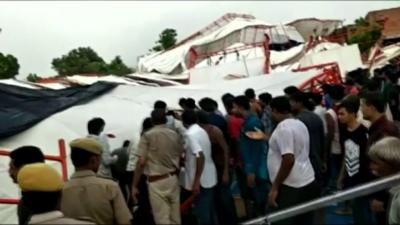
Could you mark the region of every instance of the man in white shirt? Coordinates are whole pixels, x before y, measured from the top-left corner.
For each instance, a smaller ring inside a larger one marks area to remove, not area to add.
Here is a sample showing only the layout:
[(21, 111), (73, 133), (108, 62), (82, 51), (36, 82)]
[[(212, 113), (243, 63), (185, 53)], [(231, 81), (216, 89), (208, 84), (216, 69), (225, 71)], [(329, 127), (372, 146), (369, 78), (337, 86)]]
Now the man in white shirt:
[(194, 110), (187, 110), (182, 115), (182, 119), (183, 123), (187, 129), (186, 134), (188, 147), (186, 148), (185, 159), (185, 169), (183, 177), (183, 188), (195, 195), (194, 203), (195, 213), (198, 219), (199, 225), (206, 224), (217, 224), (214, 206), (214, 191), (213, 189), (217, 183), (217, 177), (216, 168), (212, 159), (211, 152), (211, 144), (208, 135), (205, 130), (200, 127), (197, 123), (197, 116)]
[(112, 179), (111, 165), (116, 163), (118, 159), (118, 156), (111, 156), (110, 145), (109, 146), (108, 140), (106, 134), (102, 134), (103, 131), (105, 126), (105, 121), (101, 118), (94, 118), (89, 121), (87, 125), (88, 133), (87, 138), (92, 138), (100, 142), (103, 147), (102, 157), (102, 161), (98, 170), (97, 175), (101, 177), (106, 178)]
[[(300, 120), (292, 118), (291, 113), (291, 106), (288, 97), (281, 96), (273, 99), (270, 105), (272, 109), (272, 116), (278, 124), (270, 139), (268, 157), (268, 169), (272, 185), (268, 201), (269, 205), (278, 209), (282, 209), (311, 200), (319, 195), (318, 187), (316, 182), (312, 165), (309, 158), (309, 134), (306, 126)], [(313, 213), (309, 213), (290, 218), (283, 221), (279, 221), (278, 224), (311, 224), (313, 220)]]

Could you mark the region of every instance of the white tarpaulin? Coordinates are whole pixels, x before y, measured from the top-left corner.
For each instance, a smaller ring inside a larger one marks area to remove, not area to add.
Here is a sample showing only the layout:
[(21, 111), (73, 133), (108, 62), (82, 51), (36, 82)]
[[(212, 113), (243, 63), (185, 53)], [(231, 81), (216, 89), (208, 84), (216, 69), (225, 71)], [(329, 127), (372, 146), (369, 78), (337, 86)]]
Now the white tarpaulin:
[(348, 46), (341, 46), (339, 47), (306, 55), (299, 61), (300, 67), (307, 67), (322, 64), (335, 62), (338, 63), (340, 69), (341, 75), (343, 78), (347, 72), (354, 70), (363, 66), (359, 49), (357, 45), (350, 45)]
[(140, 85), (136, 82), (132, 81), (125, 79), (125, 78), (113, 75), (101, 76), (88, 76), (76, 75), (72, 75), (74, 76), (70, 76), (66, 77), (67, 80), (72, 82), (77, 83), (81, 85), (90, 85), (95, 83), (99, 81), (111, 82), (116, 83), (134, 85)]
[(327, 36), (334, 32), (337, 28), (341, 26), (343, 22), (339, 20), (321, 20), (314, 18), (309, 18), (305, 19), (300, 19), (287, 24), (288, 25), (294, 26), (306, 41), (307, 40), (312, 36), (314, 37), (319, 36)]
[(198, 55), (203, 55), (206, 53), (211, 53), (221, 51), (228, 49), (233, 45), (238, 44), (252, 44), (264, 42), (266, 32), (269, 36), (271, 45), (272, 43), (279, 44), (289, 42), (289, 40), (295, 41), (302, 44), (304, 40), (294, 27), (288, 26), (286, 25), (274, 26), (263, 21), (255, 19), (236, 17), (222, 26), (196, 39), (188, 41), (183, 44), (164, 52), (151, 54), (140, 58), (138, 64), (138, 71), (141, 73), (156, 71), (160, 73), (169, 74), (173, 74), (185, 72), (188, 68), (188, 55), (190, 48), (194, 49)]
[[(205, 85), (195, 85), (163, 87), (120, 85), (111, 91), (85, 104), (75, 106), (53, 115), (42, 121), (33, 127), (12, 137), (0, 141), (0, 149), (12, 149), (25, 145), (34, 145), (40, 147), (46, 155), (59, 155), (57, 140), (63, 138), (67, 143), (76, 138), (86, 135), (86, 122), (94, 117), (102, 117), (106, 122), (105, 132), (114, 134), (117, 138), (109, 140), (112, 148), (120, 147), (125, 139), (130, 139), (136, 144), (139, 136), (142, 120), (149, 115), (155, 101), (159, 99), (165, 101), (170, 107), (178, 108), (178, 100), (182, 97), (192, 97), (197, 101), (204, 97), (211, 97), (218, 101), (222, 111), (221, 97), (224, 93), (229, 92), (235, 95), (242, 94), (246, 88), (254, 88), (258, 94), (267, 91), (274, 95), (282, 95), (285, 87), (291, 85), (299, 85), (316, 75), (319, 71), (311, 70), (311, 71), (295, 73), (289, 72), (266, 75), (230, 81), (216, 82)], [(0, 198), (18, 198), (18, 189), (8, 176), (8, 157), (0, 157)], [(17, 222), (16, 207), (12, 205), (0, 205), (0, 222), (8, 224)], [(68, 174), (73, 172), (72, 165), (68, 158)], [(67, 146), (67, 155), (69, 150)]]
[(0, 83), (10, 85), (23, 87), (33, 89), (38, 89), (40, 88), (34, 85), (32, 85), (27, 82), (20, 81), (15, 79), (0, 79)]
[[(368, 60), (370, 64), (372, 61), (371, 72), (377, 68), (381, 68), (388, 64), (390, 60), (399, 56), (400, 56), (400, 43), (396, 43), (382, 48), (377, 48), (376, 46), (372, 49)], [(380, 52), (375, 52), (378, 51)]]
[(190, 70), (190, 84), (201, 84), (205, 83), (210, 84), (210, 83), (228, 79), (228, 75), (236, 75), (242, 77), (252, 76), (256, 76), (264, 73), (265, 61), (265, 57), (257, 58), (250, 59), (248, 60), (244, 58), (239, 61), (232, 62), (220, 64), (216, 66), (211, 66), (199, 68), (195, 68)]
[[(253, 19), (254, 20), (250, 20), (241, 18), (236, 18), (230, 22), (226, 25), (215, 31), (200, 38), (194, 40), (172, 49), (161, 53), (156, 53), (156, 55), (152, 55), (146, 56), (140, 59), (138, 64), (139, 72), (151, 72), (154, 70), (165, 74), (169, 74), (179, 66), (181, 66), (183, 70), (187, 70), (187, 64), (186, 62), (188, 53), (190, 48), (194, 46), (200, 47), (208, 44), (212, 44), (217, 41), (236, 31), (245, 30), (246, 27), (257, 26), (264, 26), (266, 27), (271, 25), (262, 21)], [(241, 35), (243, 34), (238, 34), (240, 39), (241, 38), (247, 39)], [(258, 35), (262, 38), (264, 36)], [(220, 50), (221, 46), (218, 47)], [(264, 39), (259, 39), (261, 41)]]

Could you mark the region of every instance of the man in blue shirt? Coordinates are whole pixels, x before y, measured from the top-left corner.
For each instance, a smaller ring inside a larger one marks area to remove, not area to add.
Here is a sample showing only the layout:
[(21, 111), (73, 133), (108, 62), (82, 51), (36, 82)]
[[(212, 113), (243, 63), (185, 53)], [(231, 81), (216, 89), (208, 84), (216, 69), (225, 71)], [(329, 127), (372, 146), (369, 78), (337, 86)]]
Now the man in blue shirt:
[(248, 98), (244, 96), (239, 96), (234, 99), (234, 112), (242, 116), (245, 120), (242, 126), (239, 141), (241, 155), (243, 167), (243, 171), (246, 177), (247, 181), (248, 200), (254, 204), (254, 207), (250, 207), (250, 212), (247, 212), (249, 217), (264, 215), (265, 213), (266, 202), (269, 190), (269, 180), (267, 168), (267, 151), (266, 142), (262, 140), (254, 140), (249, 138), (246, 134), (246, 132), (253, 132), (257, 130), (265, 130), (261, 120), (254, 114), (250, 110), (250, 103)]

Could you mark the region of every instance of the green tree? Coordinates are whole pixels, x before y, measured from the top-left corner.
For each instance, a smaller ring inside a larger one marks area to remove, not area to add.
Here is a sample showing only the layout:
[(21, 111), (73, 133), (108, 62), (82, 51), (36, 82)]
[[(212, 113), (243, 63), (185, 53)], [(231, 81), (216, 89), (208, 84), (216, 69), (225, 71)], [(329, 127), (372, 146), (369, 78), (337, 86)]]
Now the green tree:
[(52, 62), (53, 69), (57, 71), (59, 75), (64, 75), (85, 74), (90, 73), (103, 74), (107, 73), (107, 65), (105, 62), (94, 50), (89, 47), (80, 47), (77, 49), (72, 49), (69, 53), (58, 58), (53, 59)]
[(177, 38), (176, 40), (177, 34), (177, 33), (175, 29), (168, 28), (164, 30), (163, 30), (159, 36), (159, 40), (156, 42), (156, 46), (154, 46), (151, 50), (156, 52), (161, 51), (168, 49), (172, 47), (176, 44)]
[(20, 66), (18, 62), (17, 58), (12, 55), (8, 54), (9, 55), (5, 55), (1, 53), (0, 54), (0, 79), (7, 79), (15, 77), (18, 73)]
[(27, 77), (27, 80), (31, 82), (36, 82), (42, 79), (41, 77), (34, 73), (30, 73)]
[(363, 17), (359, 17), (359, 18), (354, 21), (356, 22), (354, 22), (356, 26), (368, 26), (369, 24), (367, 20)]
[(361, 53), (367, 53), (375, 44), (380, 38), (381, 36), (382, 27), (380, 25), (376, 24), (371, 24), (363, 18), (362, 17), (355, 20), (355, 24), (353, 28), (354, 30), (354, 34), (348, 39), (347, 43), (350, 44), (358, 44)]
[(132, 69), (125, 65), (120, 56), (117, 56), (108, 64), (107, 69), (108, 74), (111, 74), (121, 76), (129, 74), (134, 72)]

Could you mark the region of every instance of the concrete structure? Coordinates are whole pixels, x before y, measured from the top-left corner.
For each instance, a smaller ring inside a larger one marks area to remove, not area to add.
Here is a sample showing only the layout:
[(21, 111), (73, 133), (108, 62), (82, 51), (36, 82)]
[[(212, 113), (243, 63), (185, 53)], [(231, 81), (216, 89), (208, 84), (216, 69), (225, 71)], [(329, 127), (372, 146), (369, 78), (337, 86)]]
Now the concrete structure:
[(393, 8), (373, 11), (369, 12), (366, 16), (366, 19), (370, 24), (375, 23), (381, 24), (383, 25), (383, 29), (382, 33), (383, 37), (383, 44), (385, 45), (389, 45), (398, 42), (400, 42), (400, 7), (396, 7), (398, 8)]

